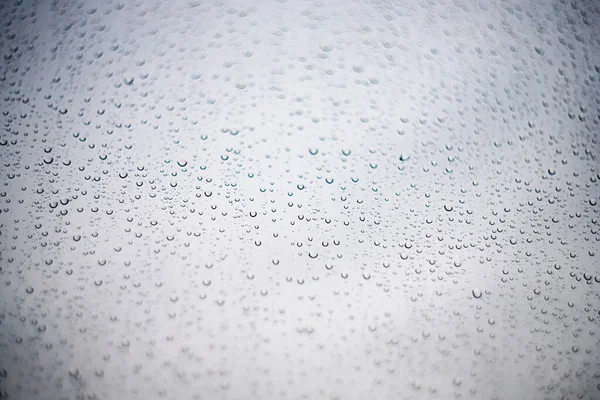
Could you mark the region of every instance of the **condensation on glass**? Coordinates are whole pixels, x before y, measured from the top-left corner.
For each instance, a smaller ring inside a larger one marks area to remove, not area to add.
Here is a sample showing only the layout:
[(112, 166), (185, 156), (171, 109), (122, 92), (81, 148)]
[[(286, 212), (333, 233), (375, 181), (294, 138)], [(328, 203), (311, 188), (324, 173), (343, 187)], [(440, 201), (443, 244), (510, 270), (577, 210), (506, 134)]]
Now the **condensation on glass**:
[(311, 400), (396, 399), (600, 399), (600, 205), (599, 131), (600, 127), (600, 5), (594, 1), (257, 1), (131, 1), (9, 0), (1, 2), (0, 263), (0, 397), (12, 400), (76, 399)]

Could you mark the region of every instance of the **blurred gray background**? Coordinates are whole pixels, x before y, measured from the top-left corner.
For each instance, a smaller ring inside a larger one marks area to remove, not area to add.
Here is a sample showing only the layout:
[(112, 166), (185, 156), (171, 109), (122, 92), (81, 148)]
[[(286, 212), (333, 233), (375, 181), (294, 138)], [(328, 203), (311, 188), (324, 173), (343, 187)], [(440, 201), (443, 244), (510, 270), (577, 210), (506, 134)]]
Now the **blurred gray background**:
[(600, 3), (593, 1), (161, 1), (0, 1), (1, 29), (0, 235), (0, 399), (249, 399), (600, 399), (599, 143), (600, 97)]

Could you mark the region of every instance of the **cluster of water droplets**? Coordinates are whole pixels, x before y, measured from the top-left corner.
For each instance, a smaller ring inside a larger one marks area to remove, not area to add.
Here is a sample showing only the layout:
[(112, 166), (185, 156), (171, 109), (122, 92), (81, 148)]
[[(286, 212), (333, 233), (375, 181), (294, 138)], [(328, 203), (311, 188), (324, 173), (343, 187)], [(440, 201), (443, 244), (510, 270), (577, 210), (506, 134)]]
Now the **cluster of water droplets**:
[(600, 267), (598, 130), (600, 125), (600, 9), (592, 2), (417, 2), (411, 3), (308, 1), (176, 1), (94, 2), (13, 0), (0, 3), (2, 127), (0, 138), (0, 398), (15, 399), (442, 399), (596, 399), (600, 397)]

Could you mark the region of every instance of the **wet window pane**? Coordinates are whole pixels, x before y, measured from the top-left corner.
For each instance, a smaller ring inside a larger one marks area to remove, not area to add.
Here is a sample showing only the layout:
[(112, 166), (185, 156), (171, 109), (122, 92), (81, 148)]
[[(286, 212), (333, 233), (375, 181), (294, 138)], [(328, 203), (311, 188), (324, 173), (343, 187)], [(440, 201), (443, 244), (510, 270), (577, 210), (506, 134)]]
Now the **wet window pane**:
[(331, 400), (362, 399), (600, 399), (600, 214), (600, 146), (600, 7), (593, 1), (223, 1), (129, 1), (9, 0), (0, 2), (1, 102), (0, 162), (0, 399), (56, 399)]

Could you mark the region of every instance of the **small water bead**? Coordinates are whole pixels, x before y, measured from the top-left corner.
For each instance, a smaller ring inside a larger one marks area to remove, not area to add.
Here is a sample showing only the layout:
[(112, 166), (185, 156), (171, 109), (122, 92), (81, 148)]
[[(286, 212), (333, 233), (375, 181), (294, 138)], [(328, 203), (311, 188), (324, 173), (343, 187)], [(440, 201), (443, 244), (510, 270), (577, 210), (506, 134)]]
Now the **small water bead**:
[(68, 372), (71, 377), (75, 379), (79, 379), (80, 375), (80, 373), (78, 369), (76, 368), (72, 368), (71, 370), (70, 368)]
[(478, 299), (481, 298), (483, 293), (481, 293), (483, 292), (479, 289), (476, 288), (472, 290), (472, 294), (474, 298)]

